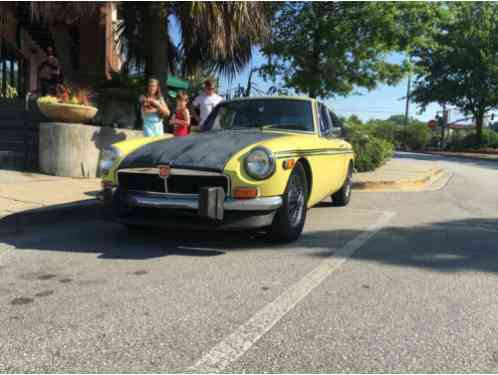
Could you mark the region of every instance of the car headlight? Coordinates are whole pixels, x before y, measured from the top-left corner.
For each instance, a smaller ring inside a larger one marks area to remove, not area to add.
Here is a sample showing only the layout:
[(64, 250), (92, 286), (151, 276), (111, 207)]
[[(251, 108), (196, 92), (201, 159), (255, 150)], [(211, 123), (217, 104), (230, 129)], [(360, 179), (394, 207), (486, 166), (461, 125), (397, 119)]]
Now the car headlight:
[(99, 165), (100, 169), (101, 174), (107, 174), (112, 168), (117, 159), (121, 157), (122, 155), (121, 151), (115, 147), (111, 146), (111, 147), (107, 148), (102, 151), (101, 160)]
[(273, 155), (271, 151), (264, 147), (256, 147), (251, 150), (244, 160), (245, 169), (249, 176), (256, 179), (260, 180), (265, 179), (269, 177), (274, 173), (275, 169), (275, 160)]

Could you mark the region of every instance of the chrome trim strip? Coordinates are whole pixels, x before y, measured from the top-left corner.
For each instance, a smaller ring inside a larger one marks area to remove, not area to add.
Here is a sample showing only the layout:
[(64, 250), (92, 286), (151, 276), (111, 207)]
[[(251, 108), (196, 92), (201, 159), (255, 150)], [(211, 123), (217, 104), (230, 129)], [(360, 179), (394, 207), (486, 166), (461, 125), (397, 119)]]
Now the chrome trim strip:
[(141, 195), (129, 195), (129, 202), (131, 206), (139, 207), (154, 208), (163, 208), (184, 209), (197, 210), (199, 207), (198, 200), (186, 198), (172, 197), (157, 197)]
[(224, 209), (228, 211), (260, 211), (275, 210), (279, 208), (283, 203), (283, 199), (279, 195), (274, 197), (262, 197), (251, 199), (236, 199), (228, 198), (224, 203)]
[(133, 194), (130, 195), (135, 195), (152, 197), (157, 198), (173, 198), (175, 199), (180, 198), (193, 199), (197, 199), (199, 198), (199, 194), (190, 194), (174, 193), (168, 192), (170, 193), (155, 192), (149, 191), (133, 190), (131, 189), (127, 191)]
[[(178, 209), (199, 210), (199, 202), (198, 197), (181, 195), (161, 194), (137, 194), (132, 193), (128, 195), (130, 205), (138, 207), (155, 208)], [(228, 211), (269, 211), (277, 209), (282, 205), (283, 201), (280, 196), (275, 196), (273, 197), (263, 197), (251, 199), (239, 199), (227, 198), (224, 203), (224, 209)]]
[(281, 159), (294, 157), (311, 156), (318, 156), (331, 155), (352, 154), (354, 153), (353, 150), (343, 149), (345, 151), (333, 151), (311, 152), (297, 152), (281, 154), (276, 155), (276, 159)]
[[(220, 176), (227, 177), (225, 174), (221, 173), (188, 169), (179, 168), (175, 168), (171, 165), (170, 175), (176, 175), (199, 176)], [(152, 174), (159, 175), (159, 167), (149, 167), (147, 168), (134, 168), (120, 169), (116, 172), (121, 173), (129, 173), (148, 174)]]

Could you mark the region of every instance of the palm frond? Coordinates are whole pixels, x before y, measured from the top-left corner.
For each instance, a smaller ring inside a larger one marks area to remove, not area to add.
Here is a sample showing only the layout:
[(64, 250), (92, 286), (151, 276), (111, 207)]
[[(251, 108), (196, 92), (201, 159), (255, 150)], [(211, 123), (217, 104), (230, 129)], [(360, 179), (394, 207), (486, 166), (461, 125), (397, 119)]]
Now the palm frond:
[[(137, 2), (123, 2), (118, 4), (121, 22), (117, 30), (117, 36), (121, 41), (121, 54), (125, 56), (124, 69), (129, 70), (134, 69), (140, 71), (144, 70), (147, 57), (147, 45), (146, 40), (148, 37), (148, 22), (147, 15), (148, 9), (143, 3)], [(174, 74), (177, 70), (181, 56), (180, 51), (172, 40), (169, 34), (167, 45), (169, 71)]]
[(185, 3), (181, 2), (174, 5), (171, 11), (178, 20), (181, 30), (182, 39), (181, 48), (184, 58), (184, 70), (188, 73), (195, 71), (200, 65), (208, 68), (230, 79), (234, 77), (250, 61), (252, 54), (252, 46), (263, 41), (268, 37), (270, 29), (269, 25), (270, 15), (269, 7), (264, 2), (197, 2)]

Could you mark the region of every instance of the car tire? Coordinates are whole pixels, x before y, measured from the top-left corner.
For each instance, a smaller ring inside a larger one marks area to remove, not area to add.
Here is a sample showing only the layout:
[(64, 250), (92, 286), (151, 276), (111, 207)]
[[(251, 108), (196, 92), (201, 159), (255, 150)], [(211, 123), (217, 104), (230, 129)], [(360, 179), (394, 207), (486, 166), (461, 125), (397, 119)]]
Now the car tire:
[(352, 166), (350, 163), (348, 170), (346, 178), (340, 190), (332, 195), (332, 202), (333, 206), (340, 207), (348, 206), (351, 196), (353, 182), (352, 180), (353, 170)]
[(276, 213), (269, 231), (269, 235), (270, 239), (280, 242), (291, 242), (297, 240), (302, 233), (306, 218), (307, 211), (308, 189), (308, 184), (305, 169), (299, 162), (294, 168), (289, 178), (285, 192), (283, 196), (283, 203)]

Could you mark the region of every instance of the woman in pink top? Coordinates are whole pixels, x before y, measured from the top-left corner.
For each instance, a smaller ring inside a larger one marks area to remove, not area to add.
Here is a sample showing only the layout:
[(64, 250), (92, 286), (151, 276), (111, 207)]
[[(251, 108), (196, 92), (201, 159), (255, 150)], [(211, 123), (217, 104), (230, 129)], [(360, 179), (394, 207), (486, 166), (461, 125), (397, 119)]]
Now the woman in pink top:
[(186, 136), (189, 134), (190, 122), (190, 115), (189, 111), (187, 107), (188, 100), (188, 96), (183, 93), (179, 93), (176, 98), (177, 105), (176, 110), (175, 116), (171, 117), (170, 124), (174, 126), (174, 136)]

